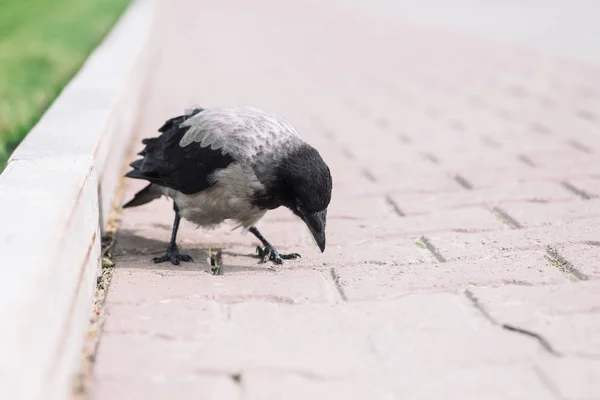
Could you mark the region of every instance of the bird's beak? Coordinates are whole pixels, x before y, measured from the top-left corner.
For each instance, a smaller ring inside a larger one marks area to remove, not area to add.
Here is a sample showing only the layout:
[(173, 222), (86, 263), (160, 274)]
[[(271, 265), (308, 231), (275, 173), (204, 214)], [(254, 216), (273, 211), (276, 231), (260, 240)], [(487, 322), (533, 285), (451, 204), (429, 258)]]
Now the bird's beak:
[(319, 212), (302, 214), (302, 218), (308, 227), (321, 251), (324, 252), (326, 245), (326, 240), (325, 231), (327, 210)]

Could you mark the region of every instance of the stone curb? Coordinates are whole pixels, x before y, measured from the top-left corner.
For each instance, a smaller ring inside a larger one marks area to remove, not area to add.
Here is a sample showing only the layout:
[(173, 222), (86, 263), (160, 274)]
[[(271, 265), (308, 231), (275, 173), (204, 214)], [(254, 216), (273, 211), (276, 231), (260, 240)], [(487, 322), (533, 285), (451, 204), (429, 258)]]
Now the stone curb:
[(112, 201), (121, 179), (122, 159), (128, 148), (134, 128), (152, 54), (146, 45), (154, 18), (156, 0), (135, 0), (112, 31), (91, 56), (11, 157), (5, 171), (0, 177), (0, 252), (2, 259), (4, 288), (0, 292), (0, 397), (8, 399), (70, 399), (72, 379), (80, 363), (80, 354), (90, 315), (97, 276), (101, 266), (101, 232), (107, 221)]

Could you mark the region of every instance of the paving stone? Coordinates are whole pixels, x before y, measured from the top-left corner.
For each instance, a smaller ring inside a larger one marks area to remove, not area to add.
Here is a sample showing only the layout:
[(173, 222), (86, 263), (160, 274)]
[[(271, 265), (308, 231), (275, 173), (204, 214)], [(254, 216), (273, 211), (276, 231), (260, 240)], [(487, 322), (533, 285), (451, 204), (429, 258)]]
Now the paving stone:
[(414, 264), (403, 264), (401, 261), (395, 264), (366, 264), (347, 266), (341, 266), (335, 269), (336, 273), (340, 278), (346, 297), (351, 300), (366, 299), (387, 299), (396, 297), (401, 294), (425, 290), (448, 290), (473, 286), (504, 285), (502, 284), (530, 285), (567, 282), (567, 278), (555, 268), (539, 253), (525, 251), (475, 260), (456, 261)]
[(495, 319), (502, 320), (510, 319), (515, 324), (530, 322), (543, 316), (557, 316), (581, 313), (594, 313), (600, 310), (600, 282), (595, 281), (568, 283), (536, 287), (532, 286), (511, 286), (495, 288), (475, 288), (471, 290), (480, 301), (490, 306), (488, 310)]
[(241, 398), (239, 387), (233, 379), (227, 376), (204, 376), (197, 374), (193, 374), (181, 376), (166, 376), (158, 374), (146, 379), (97, 379), (94, 385), (93, 399), (138, 400), (160, 400), (170, 398), (183, 400), (200, 398), (210, 400), (237, 400)]
[(520, 399), (524, 397), (531, 399), (554, 399), (553, 394), (540, 381), (532, 368), (515, 365), (489, 366), (484, 365), (467, 368), (457, 368), (450, 370), (433, 372), (423, 369), (406, 370), (399, 374), (381, 376), (372, 380), (364, 379), (340, 380), (318, 380), (311, 376), (273, 371), (251, 371), (243, 375), (244, 394), (248, 400), (257, 399), (272, 400), (284, 398), (293, 399), (307, 399), (324, 400), (333, 398), (386, 400), (405, 397), (423, 399), (462, 399), (466, 398), (481, 399)]
[(557, 202), (562, 206), (562, 202), (579, 199), (576, 195), (568, 191), (555, 182), (524, 182), (522, 183), (512, 184), (486, 189), (420, 194), (392, 194), (391, 196), (398, 208), (408, 214), (419, 214), (436, 212), (442, 209), (465, 207), (477, 205), (490, 207), (507, 203), (536, 203)]
[(600, 341), (597, 334), (600, 330), (600, 282), (583, 282), (566, 284), (555, 286), (533, 287), (508, 287), (493, 289), (476, 289), (472, 292), (493, 318), (500, 323), (508, 324), (537, 333), (543, 336), (556, 351), (565, 355), (587, 357), (600, 357)]
[(552, 246), (553, 250), (557, 252), (561, 257), (587, 279), (596, 279), (600, 277), (600, 263), (598, 263), (598, 256), (600, 249), (600, 242), (596, 241), (590, 241), (586, 242), (573, 244), (558, 244)]
[(554, 246), (559, 244), (588, 243), (597, 243), (598, 235), (595, 227), (599, 222), (596, 217), (590, 218), (576, 220), (528, 229), (517, 229), (504, 232), (500, 235), (495, 232), (478, 232), (474, 233), (462, 232), (435, 233), (427, 236), (432, 245), (437, 248), (441, 255), (448, 260), (487, 257), (512, 251), (523, 250), (530, 250), (545, 251), (548, 246)]
[(582, 219), (596, 216), (600, 214), (600, 199), (584, 200), (560, 203), (538, 204), (527, 204), (523, 203), (515, 204), (508, 204), (503, 207), (503, 210), (525, 227), (532, 227), (542, 225), (549, 225), (565, 221), (577, 219)]
[(178, 299), (193, 298), (212, 299), (224, 302), (240, 301), (244, 299), (279, 298), (286, 302), (327, 301), (332, 298), (331, 286), (326, 275), (319, 271), (309, 268), (285, 269), (278, 272), (272, 270), (265, 264), (258, 264), (253, 260), (250, 266), (237, 266), (224, 262), (224, 276), (215, 276), (210, 273), (210, 267), (207, 262), (199, 271), (196, 263), (183, 263), (179, 266), (170, 266), (157, 267), (151, 261), (130, 259), (124, 262), (128, 267), (117, 270), (111, 284), (111, 289), (107, 298), (107, 303), (153, 303)]

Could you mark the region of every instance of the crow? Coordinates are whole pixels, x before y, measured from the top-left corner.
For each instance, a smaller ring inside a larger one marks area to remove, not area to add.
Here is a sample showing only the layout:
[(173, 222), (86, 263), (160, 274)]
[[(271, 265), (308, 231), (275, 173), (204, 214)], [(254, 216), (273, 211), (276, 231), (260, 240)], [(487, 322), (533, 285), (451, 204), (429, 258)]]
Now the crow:
[(165, 255), (152, 259), (156, 263), (168, 261), (175, 265), (193, 260), (190, 256), (179, 252), (176, 239), (181, 217), (205, 228), (212, 228), (227, 220), (232, 220), (245, 230), (249, 230), (263, 244), (256, 249), (262, 263), (269, 261), (282, 265), (284, 259), (296, 259), (299, 253), (282, 254), (256, 229), (256, 224), (268, 211), (282, 206), (288, 208), (307, 225), (321, 252), (325, 251), (326, 241), (325, 233), (327, 210), (332, 194), (332, 179), (330, 170), (317, 150), (302, 140), (292, 125), (280, 117), (253, 107), (207, 108), (194, 107), (181, 115), (167, 120), (159, 130), (161, 136), (142, 140), (145, 147), (138, 155), (143, 157), (129, 164), (133, 169), (124, 176), (129, 178), (146, 180), (150, 183), (133, 197), (123, 208), (139, 206), (165, 195), (172, 199), (175, 215), (171, 238)]

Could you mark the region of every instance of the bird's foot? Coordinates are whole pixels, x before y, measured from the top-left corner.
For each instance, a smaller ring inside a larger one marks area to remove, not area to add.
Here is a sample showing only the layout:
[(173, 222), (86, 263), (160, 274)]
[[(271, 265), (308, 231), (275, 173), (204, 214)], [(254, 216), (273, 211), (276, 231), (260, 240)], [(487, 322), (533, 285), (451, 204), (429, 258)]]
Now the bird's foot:
[(184, 254), (180, 254), (177, 246), (169, 246), (167, 249), (166, 254), (160, 257), (156, 257), (151, 260), (155, 263), (160, 263), (164, 262), (169, 261), (174, 265), (179, 265), (180, 261), (187, 262), (192, 262), (193, 260), (191, 256)]
[(268, 245), (263, 248), (258, 246), (256, 250), (258, 255), (261, 259), (260, 263), (265, 263), (268, 261), (272, 261), (276, 264), (283, 264), (283, 260), (302, 258), (298, 253), (284, 254), (280, 254), (278, 250), (272, 246)]

